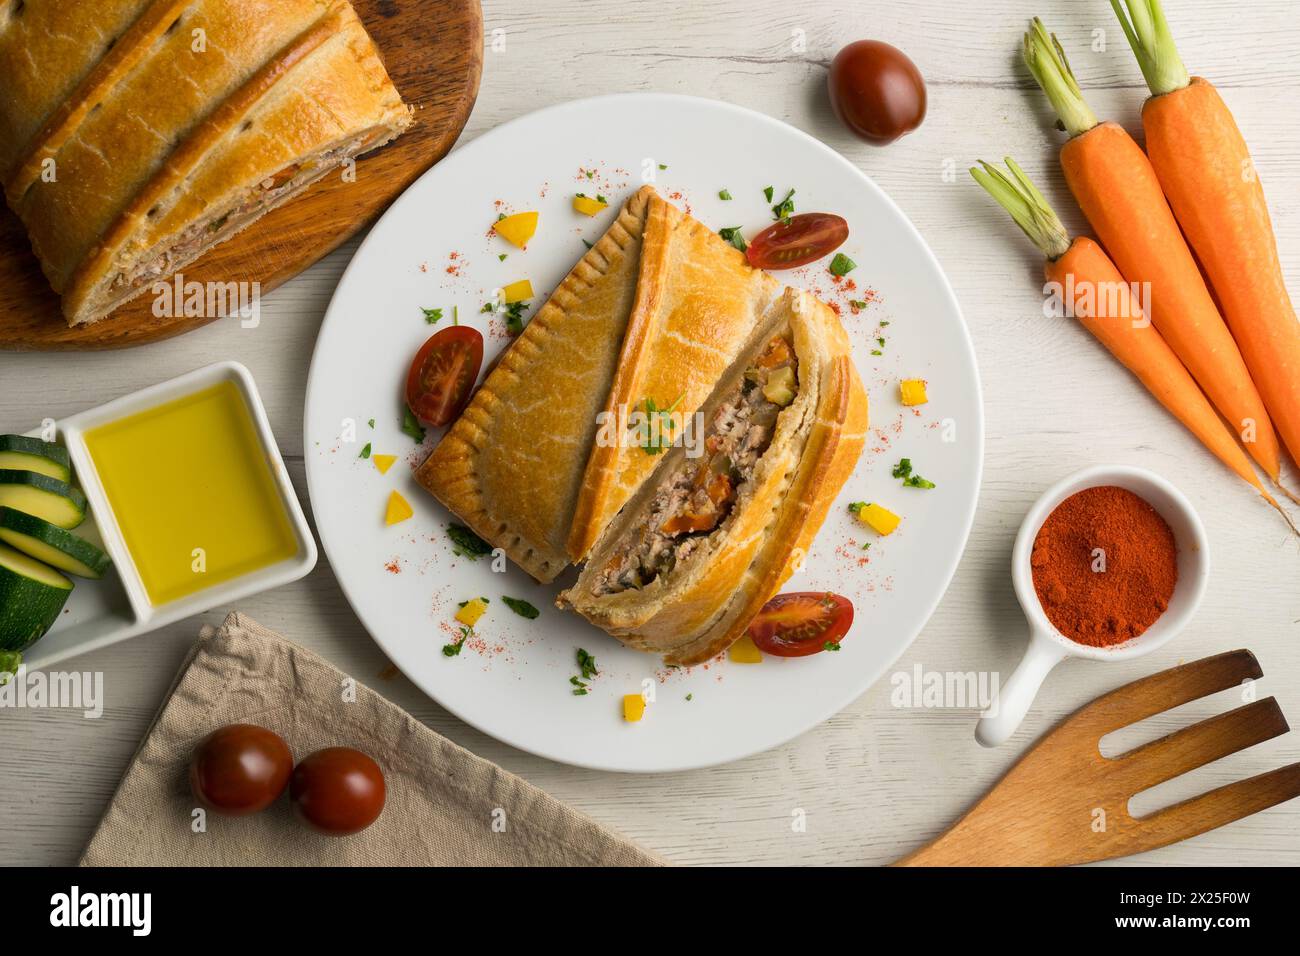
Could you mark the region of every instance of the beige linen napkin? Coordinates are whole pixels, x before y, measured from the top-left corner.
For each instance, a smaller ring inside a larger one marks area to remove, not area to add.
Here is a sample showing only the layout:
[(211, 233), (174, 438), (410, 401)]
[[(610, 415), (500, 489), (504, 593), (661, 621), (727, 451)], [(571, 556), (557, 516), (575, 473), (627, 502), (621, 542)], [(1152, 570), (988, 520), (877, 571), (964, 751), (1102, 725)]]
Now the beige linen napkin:
[[(242, 614), (231, 613), (219, 629), (205, 627), (134, 758), (80, 862), (84, 865), (596, 865), (662, 865), (662, 861), (513, 775), (445, 739), (367, 687), (356, 684), (354, 702), (344, 702), (349, 677), (317, 655), (280, 637)], [(350, 745), (371, 754), (385, 771), (388, 798), (380, 819), (360, 834), (335, 839), (314, 833), (294, 819), (285, 796), (261, 814), (237, 818), (206, 814), (206, 831), (194, 832), (195, 800), (188, 787), (188, 761), (193, 748), (210, 730), (236, 721), (260, 724), (284, 736), (297, 759), (325, 746)]]

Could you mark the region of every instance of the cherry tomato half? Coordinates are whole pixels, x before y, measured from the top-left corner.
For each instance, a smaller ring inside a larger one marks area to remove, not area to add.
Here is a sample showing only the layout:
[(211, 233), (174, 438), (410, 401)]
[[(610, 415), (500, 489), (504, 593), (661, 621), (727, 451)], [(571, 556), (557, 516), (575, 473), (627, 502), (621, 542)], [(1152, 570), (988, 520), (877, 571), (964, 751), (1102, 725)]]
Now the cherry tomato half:
[(847, 598), (828, 592), (794, 592), (778, 595), (767, 602), (749, 626), (748, 631), (756, 646), (768, 654), (785, 657), (807, 656), (825, 650), (827, 644), (836, 644), (848, 631), (854, 616), (853, 606)]
[(813, 262), (838, 248), (848, 237), (849, 229), (846, 220), (836, 215), (824, 213), (805, 213), (796, 215), (785, 221), (774, 223), (759, 233), (751, 240), (746, 253), (750, 265), (756, 268), (774, 270), (793, 268)]
[(293, 766), (292, 754), (286, 742), (276, 733), (256, 725), (232, 724), (218, 729), (205, 738), (194, 751), (190, 767), (190, 784), (196, 798), (213, 811), (224, 815), (239, 816), (259, 812), (274, 802), (285, 789)]
[(864, 40), (849, 44), (836, 55), (830, 68), (828, 86), (832, 108), (841, 121), (853, 132), (869, 142), (879, 145), (890, 143), (920, 126), (926, 115), (927, 95), (924, 80), (914, 63), (897, 48), (879, 41)]
[(346, 747), (330, 747), (316, 752), (303, 759), (293, 771), (290, 783), (290, 795), (296, 814), (313, 828), (326, 835), (341, 836), (356, 833), (370, 826), (382, 813), (386, 796), (386, 786), (382, 771), (374, 760), (360, 751)]
[(447, 425), (463, 411), (479, 373), (483, 357), (483, 336), (476, 330), (466, 326), (452, 326), (435, 333), (418, 351), (409, 370), (406, 386), (406, 402), (416, 417), (426, 424), (436, 427)]

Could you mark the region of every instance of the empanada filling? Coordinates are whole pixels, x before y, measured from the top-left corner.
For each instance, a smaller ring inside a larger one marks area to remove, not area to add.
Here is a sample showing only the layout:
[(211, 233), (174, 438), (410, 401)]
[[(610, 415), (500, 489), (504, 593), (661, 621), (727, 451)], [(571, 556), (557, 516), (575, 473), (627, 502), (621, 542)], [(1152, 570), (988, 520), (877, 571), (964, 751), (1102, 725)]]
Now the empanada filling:
[(628, 544), (614, 553), (592, 589), (599, 596), (640, 588), (669, 572), (713, 534), (730, 513), (742, 487), (752, 478), (758, 462), (770, 445), (780, 410), (791, 403), (798, 391), (797, 362), (788, 336), (775, 336), (746, 372), (734, 393), (717, 407), (706, 427), (703, 455), (693, 459), (684, 457), (677, 468), (663, 478), (643, 522), (627, 538)]

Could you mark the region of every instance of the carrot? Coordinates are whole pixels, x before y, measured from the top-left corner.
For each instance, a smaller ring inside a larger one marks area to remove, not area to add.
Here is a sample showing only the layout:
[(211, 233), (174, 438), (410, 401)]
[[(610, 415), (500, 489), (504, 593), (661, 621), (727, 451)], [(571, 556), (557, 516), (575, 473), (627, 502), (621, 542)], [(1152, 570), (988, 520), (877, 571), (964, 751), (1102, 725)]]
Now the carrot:
[(1112, 122), (1100, 122), (1085, 102), (1060, 42), (1035, 18), (1024, 39), (1024, 58), (1032, 74), (1053, 105), (1069, 138), (1060, 151), (1060, 161), (1069, 187), (1109, 255), (1124, 277), (1144, 292), (1143, 310), (1216, 408), (1232, 426), (1250, 454), (1276, 484), (1280, 476), (1280, 450), (1275, 430), (1240, 352), (1205, 283), (1163, 193), (1154, 169), (1144, 152), (1122, 127)]
[(1159, 332), (1146, 320), (1123, 277), (1099, 245), (1084, 236), (1071, 240), (1052, 207), (1013, 160), (1006, 158), (1009, 176), (987, 162), (969, 170), (974, 178), (1007, 211), (1048, 260), (1044, 271), (1049, 282), (1056, 283), (1078, 320), (1174, 415), (1215, 455), (1258, 492), (1296, 530), (1287, 515), (1263, 487), (1242, 448)]
[(1158, 0), (1128, 0), (1128, 16), (1117, 0), (1111, 1), (1152, 93), (1142, 110), (1149, 157), (1175, 215), (1203, 267), (1270, 416), (1293, 460), (1300, 465), (1300, 325), (1286, 288), (1264, 192), (1235, 119), (1211, 83), (1199, 78), (1190, 78), (1180, 58)]

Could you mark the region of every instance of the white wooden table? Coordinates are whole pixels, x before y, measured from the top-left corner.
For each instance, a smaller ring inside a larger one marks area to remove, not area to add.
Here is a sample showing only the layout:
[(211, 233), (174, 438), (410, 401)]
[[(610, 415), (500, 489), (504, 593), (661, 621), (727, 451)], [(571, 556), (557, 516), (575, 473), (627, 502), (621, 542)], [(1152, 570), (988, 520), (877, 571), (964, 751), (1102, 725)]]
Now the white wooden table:
[[(928, 239), (961, 298), (978, 353), (987, 411), (986, 465), (979, 511), (963, 562), (941, 607), (896, 670), (1010, 670), (1020, 654), (1026, 631), (1007, 576), (1011, 543), (1022, 513), (1042, 489), (1067, 472), (1098, 461), (1144, 465), (1169, 477), (1187, 493), (1207, 523), (1215, 560), (1208, 596), (1193, 626), (1169, 647), (1139, 662), (1112, 666), (1073, 662), (1053, 674), (1015, 740), (992, 752), (974, 744), (972, 711), (894, 709), (887, 679), (826, 724), (777, 749), (718, 769), (657, 776), (627, 776), (572, 769), (513, 750), (458, 722), (402, 678), (379, 679), (386, 662), (347, 604), (325, 559), (306, 580), (245, 602), (241, 609), (370, 683), (431, 727), (679, 863), (884, 863), (931, 838), (1007, 769), (1026, 745), (1059, 718), (1106, 690), (1166, 666), (1236, 647), (1253, 648), (1284, 711), (1300, 722), (1300, 549), (1278, 520), (1187, 435), (1081, 329), (1043, 318), (1039, 257), (964, 173), (974, 160), (1012, 154), (1047, 191), (1073, 231), (1083, 227), (1058, 171), (1048, 108), (1017, 59), (1020, 34), (1034, 12), (1063, 37), (1094, 110), (1137, 131), (1143, 81), (1105, 0), (986, 0), (978, 5), (937, 0), (702, 1), (694, 0), (486, 0), (488, 45), (481, 93), (462, 143), (508, 119), (556, 102), (608, 91), (659, 90), (723, 99), (766, 112), (819, 137), (849, 157), (894, 197)], [(65, 864), (75, 862), (201, 622), (197, 618), (77, 660), (75, 667), (105, 672), (107, 708), (98, 721), (67, 710), (0, 711), (0, 863)], [(256, 331), (226, 320), (168, 342), (119, 353), (0, 356), (0, 432), (24, 430), (218, 359), (236, 359), (253, 370), (304, 505), (302, 406), (307, 368), (319, 323), (354, 241), (267, 298)], [(1165, 0), (1185, 61), (1218, 84), (1243, 128), (1266, 186), (1293, 292), (1300, 295), (1300, 60), (1300, 27), (1290, 0)], [(826, 67), (840, 45), (865, 36), (887, 39), (911, 54), (929, 82), (930, 115), (919, 132), (883, 150), (856, 142), (833, 118), (824, 93)], [(1300, 864), (1300, 801), (1135, 860), (1152, 864)], [(1158, 788), (1138, 807), (1151, 807), (1300, 759), (1300, 734), (1290, 734)], [(1153, 737), (1236, 703), (1221, 695), (1126, 734), (1127, 741)], [(793, 832), (792, 810), (806, 811), (807, 832)], [(505, 30), (504, 51), (489, 47), (494, 30)], [(803, 53), (791, 48), (797, 30), (807, 41)]]

